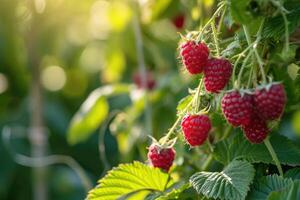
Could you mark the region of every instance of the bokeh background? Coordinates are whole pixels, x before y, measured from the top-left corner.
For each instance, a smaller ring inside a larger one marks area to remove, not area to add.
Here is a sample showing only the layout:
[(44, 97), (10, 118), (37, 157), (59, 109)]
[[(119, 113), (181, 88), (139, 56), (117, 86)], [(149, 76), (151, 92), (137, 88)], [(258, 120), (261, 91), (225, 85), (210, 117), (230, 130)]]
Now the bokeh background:
[[(95, 186), (97, 180), (104, 175), (107, 170), (119, 163), (135, 160), (146, 161), (146, 147), (150, 141), (148, 134), (158, 138), (162, 136), (175, 120), (177, 102), (188, 93), (187, 87), (194, 87), (198, 80), (192, 78), (184, 71), (178, 58), (177, 48), (181, 33), (185, 34), (186, 30), (194, 30), (211, 15), (217, 4), (214, 0), (163, 0), (159, 1), (147, 0), (0, 0), (0, 130), (2, 131), (0, 145), (0, 199), (6, 200), (45, 199), (68, 200), (85, 199), (87, 186)], [(296, 104), (300, 93), (297, 89), (297, 94), (281, 125), (284, 134), (297, 141), (300, 133), (300, 106)], [(90, 93), (95, 90), (93, 94), (100, 98), (94, 111), (89, 112), (88, 119), (79, 125), (74, 125), (86, 110), (90, 110), (89, 104), (96, 99)], [(234, 30), (227, 28), (225, 34), (234, 36)], [(292, 79), (287, 75), (291, 90), (295, 87)], [(231, 25), (231, 20), (226, 18), (224, 22)], [(145, 78), (141, 78), (140, 74), (146, 74)]]

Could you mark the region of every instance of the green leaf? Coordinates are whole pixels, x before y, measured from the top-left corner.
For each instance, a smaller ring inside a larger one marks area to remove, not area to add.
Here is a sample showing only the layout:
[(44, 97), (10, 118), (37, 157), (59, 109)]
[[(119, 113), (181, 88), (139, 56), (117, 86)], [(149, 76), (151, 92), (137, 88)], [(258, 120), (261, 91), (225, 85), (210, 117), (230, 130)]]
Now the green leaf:
[(161, 197), (156, 198), (156, 200), (166, 200), (175, 199), (179, 199), (179, 197), (182, 192), (190, 187), (190, 184), (186, 183), (188, 184), (182, 184), (178, 186), (176, 184), (176, 187), (172, 187), (169, 189), (167, 189), (171, 191), (169, 191), (165, 194), (160, 196)]
[(267, 199), (270, 200), (296, 200), (300, 199), (300, 181), (298, 180), (296, 181), (288, 187), (282, 190), (274, 192), (271, 193)]
[(177, 106), (177, 108), (176, 108), (178, 113), (181, 113), (191, 101), (192, 101), (193, 97), (192, 95), (189, 95), (185, 97), (180, 100)]
[(107, 97), (120, 94), (129, 92), (130, 88), (129, 85), (108, 85), (94, 90), (84, 102), (76, 113), (73, 117), (69, 126), (67, 138), (70, 144), (75, 144), (83, 141), (90, 137), (93, 132), (97, 129), (106, 118), (109, 111), (109, 105), (107, 101)]
[(169, 174), (165, 173), (159, 169), (150, 167), (142, 163), (136, 161), (131, 164), (121, 164), (116, 168), (108, 172), (108, 173), (104, 178), (99, 180), (98, 186), (90, 191), (87, 198), (89, 200), (103, 200), (101, 199), (110, 200), (114, 200), (123, 198), (127, 196), (134, 197), (131, 194), (135, 195), (142, 191), (144, 197), (152, 192), (162, 192), (173, 182), (170, 178)]
[(295, 168), (288, 170), (284, 175), (285, 178), (290, 178), (294, 180), (295, 180), (299, 179), (300, 181), (300, 168)]
[(230, 0), (230, 13), (235, 22), (239, 23), (244, 24), (250, 23), (253, 18), (251, 14), (247, 9), (248, 6), (250, 2), (250, 0)]
[(283, 178), (277, 175), (271, 175), (262, 178), (258, 180), (260, 181), (255, 182), (248, 196), (247, 195), (247, 199), (252, 200), (266, 200), (269, 194), (274, 191), (279, 191), (288, 186), (294, 183), (293, 182), (291, 179), (287, 178)]
[(241, 161), (237, 160), (232, 162), (221, 172), (200, 172), (196, 173), (190, 178), (190, 182), (199, 194), (203, 194), (205, 196), (209, 198), (234, 200), (245, 199), (246, 195), (249, 190), (249, 186), (253, 180), (255, 171), (252, 165), (246, 161)]
[[(268, 19), (267, 20), (262, 31), (262, 37), (265, 38), (270, 38), (281, 39), (281, 37), (283, 37), (285, 33), (285, 28), (284, 21), (282, 15), (279, 14), (278, 16)], [(299, 7), (289, 12), (288, 16), (287, 14), (287, 19), (289, 23), (288, 25), (289, 33), (293, 33), (300, 24), (300, 9)]]
[[(226, 165), (228, 163), (235, 159), (244, 159), (252, 163), (258, 163), (260, 162), (270, 164), (270, 163), (274, 164), (273, 160), (264, 144), (265, 143), (257, 144), (252, 144), (247, 141), (241, 133), (235, 133), (225, 140), (218, 142), (215, 147), (214, 154), (215, 159), (222, 163)], [(274, 134), (270, 137), (270, 141), (281, 163), (292, 166), (300, 165), (300, 148), (294, 144), (286, 137), (278, 134)]]

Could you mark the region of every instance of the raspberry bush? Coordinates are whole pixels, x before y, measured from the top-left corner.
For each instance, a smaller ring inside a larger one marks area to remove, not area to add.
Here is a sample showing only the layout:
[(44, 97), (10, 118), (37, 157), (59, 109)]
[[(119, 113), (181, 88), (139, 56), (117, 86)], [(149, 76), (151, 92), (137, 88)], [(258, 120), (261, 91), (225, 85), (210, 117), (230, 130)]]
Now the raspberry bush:
[[(165, 134), (155, 132), (155, 124), (150, 124), (144, 132), (150, 135), (147, 145), (134, 144), (134, 133), (126, 138), (134, 148), (146, 159), (132, 164), (123, 164), (111, 170), (99, 181), (99, 185), (89, 192), (87, 199), (245, 199), (299, 199), (300, 183), (298, 179), (300, 172), (300, 148), (285, 136), (279, 133), (283, 116), (294, 107), (299, 107), (299, 103), (290, 98), (289, 88), (294, 87), (291, 74), (287, 69), (295, 66), (297, 62), (295, 47), (299, 42), (299, 35), (292, 35), (300, 23), (300, 2), (284, 0), (244, 0), (218, 1), (212, 15), (206, 20), (200, 18), (200, 24), (194, 21), (188, 31), (179, 34), (177, 52), (173, 52), (178, 58), (179, 68), (177, 73), (181, 73), (194, 84), (193, 89), (184, 88), (189, 92), (178, 104), (175, 122)], [(110, 128), (117, 132), (130, 132), (135, 121), (139, 116), (133, 115), (133, 111), (146, 109), (142, 103), (153, 103), (162, 93), (155, 93), (155, 79), (145, 71), (145, 81), (138, 75), (134, 75), (135, 86), (119, 85), (109, 89), (98, 90), (91, 98), (96, 104), (114, 94), (128, 93), (136, 89), (143, 98), (135, 102), (135, 106), (127, 109), (125, 113), (114, 116)], [(188, 14), (181, 14), (169, 19), (180, 31), (187, 22)], [(162, 123), (174, 118), (168, 111), (158, 108), (159, 115), (167, 114), (158, 121)], [(83, 106), (75, 121), (82, 116)], [(73, 127), (76, 131), (80, 125), (75, 123)], [(163, 96), (168, 99), (173, 96)], [(150, 117), (146, 113), (144, 118)]]

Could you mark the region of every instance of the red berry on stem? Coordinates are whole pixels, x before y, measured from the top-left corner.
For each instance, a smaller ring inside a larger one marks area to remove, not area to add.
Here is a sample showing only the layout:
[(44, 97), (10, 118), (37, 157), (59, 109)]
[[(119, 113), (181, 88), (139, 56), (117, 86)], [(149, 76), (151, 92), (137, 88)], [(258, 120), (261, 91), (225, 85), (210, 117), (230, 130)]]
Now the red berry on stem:
[(239, 91), (233, 91), (226, 93), (223, 97), (221, 103), (222, 110), (225, 117), (230, 124), (235, 127), (238, 126), (242, 125), (246, 125), (250, 122), (253, 112), (253, 99), (252, 95), (245, 93), (242, 96)]
[(261, 119), (257, 114), (256, 116), (254, 116), (248, 125), (242, 126), (242, 129), (247, 139), (252, 143), (261, 143), (267, 136), (269, 131), (265, 120)]
[(165, 148), (160, 147), (158, 144), (153, 143), (149, 148), (148, 151), (148, 158), (152, 166), (155, 167), (160, 168), (168, 172), (173, 163), (175, 156), (176, 153), (173, 147)]
[(206, 115), (186, 115), (182, 120), (181, 125), (182, 129), (185, 139), (190, 146), (195, 146), (202, 145), (207, 138), (209, 132), (211, 128), (211, 122), (208, 116)]
[(154, 89), (155, 85), (155, 81), (152, 73), (148, 71), (147, 70), (146, 75), (145, 86), (143, 86), (142, 77), (140, 73), (138, 72), (134, 73), (133, 78), (134, 83), (136, 84), (138, 88), (144, 88), (150, 90)]
[(172, 22), (177, 29), (182, 29), (184, 25), (185, 20), (185, 16), (183, 14), (179, 14), (177, 15), (172, 18)]
[(227, 84), (231, 76), (232, 72), (232, 66), (230, 62), (228, 60), (224, 59), (209, 59), (206, 66), (204, 68), (204, 83), (206, 91), (214, 93), (217, 93), (224, 88)]
[(254, 98), (255, 106), (256, 108), (265, 120), (274, 120), (280, 118), (283, 112), (286, 101), (286, 95), (284, 87), (281, 83), (273, 83), (268, 89), (268, 86), (260, 89), (256, 89), (255, 92)]
[(202, 72), (204, 67), (207, 63), (208, 58), (209, 54), (209, 50), (205, 43), (196, 43), (195, 41), (191, 41), (191, 40), (183, 43), (180, 47), (180, 54), (182, 58), (183, 62), (183, 63), (188, 71), (192, 74), (197, 74)]

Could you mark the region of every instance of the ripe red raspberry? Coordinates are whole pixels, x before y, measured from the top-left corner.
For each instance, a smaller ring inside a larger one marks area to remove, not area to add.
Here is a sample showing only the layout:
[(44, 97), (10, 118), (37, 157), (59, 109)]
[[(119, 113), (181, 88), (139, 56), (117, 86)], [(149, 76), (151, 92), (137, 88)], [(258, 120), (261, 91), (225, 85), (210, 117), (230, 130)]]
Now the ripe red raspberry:
[(262, 119), (258, 116), (254, 116), (248, 125), (242, 126), (242, 129), (247, 139), (252, 143), (261, 143), (267, 136), (269, 131), (267, 127), (266, 121)]
[(144, 88), (143, 84), (141, 74), (138, 72), (134, 73), (133, 78), (134, 83), (135, 83), (138, 88), (143, 88), (150, 90), (154, 89), (155, 85), (155, 81), (152, 73), (148, 71), (146, 73), (146, 84)]
[(225, 117), (230, 124), (234, 126), (246, 125), (250, 122), (253, 112), (253, 99), (252, 95), (245, 93), (242, 96), (239, 91), (233, 91), (226, 93), (223, 97), (221, 103), (222, 110)]
[(217, 93), (224, 88), (227, 84), (231, 76), (232, 72), (232, 66), (230, 62), (228, 60), (224, 59), (209, 59), (206, 66), (204, 68), (204, 84), (207, 92)]
[(148, 151), (148, 160), (150, 161), (151, 165), (155, 167), (160, 168), (166, 171), (169, 171), (169, 168), (172, 166), (174, 158), (175, 158), (175, 153), (176, 153), (173, 147), (165, 148), (160, 147), (158, 144), (153, 143), (149, 148)]
[(286, 101), (286, 95), (284, 87), (281, 83), (274, 83), (269, 86), (268, 86), (258, 89), (255, 90), (254, 100), (256, 108), (265, 120), (272, 120), (277, 119), (282, 115)]
[(211, 123), (209, 117), (206, 115), (186, 115), (182, 120), (181, 125), (182, 129), (185, 139), (190, 146), (195, 146), (202, 145), (207, 138), (209, 132), (211, 128)]
[(205, 65), (206, 65), (208, 58), (209, 54), (209, 50), (205, 43), (198, 43), (198, 44), (194, 41), (185, 41), (180, 47), (180, 54), (182, 58), (184, 64), (187, 70), (192, 74), (197, 74), (202, 72)]
[(179, 14), (177, 15), (172, 18), (172, 22), (177, 29), (182, 29), (184, 25), (185, 19), (185, 18), (184, 14)]

